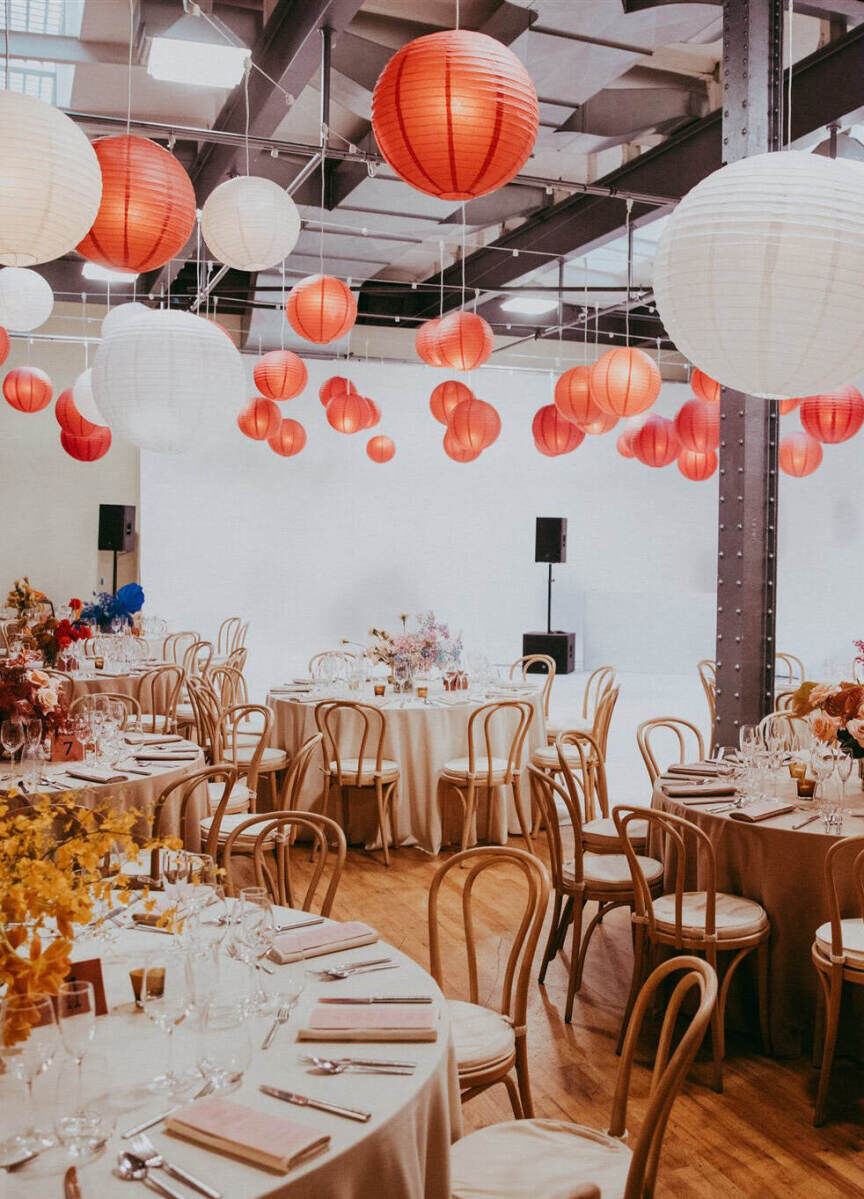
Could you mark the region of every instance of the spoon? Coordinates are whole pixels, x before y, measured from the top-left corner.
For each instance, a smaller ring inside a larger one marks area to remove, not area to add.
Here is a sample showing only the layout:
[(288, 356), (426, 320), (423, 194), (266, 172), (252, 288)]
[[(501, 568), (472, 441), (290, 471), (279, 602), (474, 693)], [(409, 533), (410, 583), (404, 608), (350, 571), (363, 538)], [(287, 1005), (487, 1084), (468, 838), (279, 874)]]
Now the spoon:
[(140, 1181), (149, 1189), (161, 1195), (166, 1199), (186, 1199), (183, 1194), (173, 1188), (150, 1177), (147, 1167), (142, 1165), (123, 1154), (118, 1156), (116, 1167), (111, 1171), (115, 1176), (125, 1181)]
[(307, 1060), (315, 1070), (328, 1075), (336, 1075), (346, 1072), (373, 1073), (401, 1075), (411, 1075), (414, 1071), (414, 1066), (409, 1064), (399, 1065), (392, 1065), (385, 1062), (377, 1063), (359, 1064), (314, 1056), (310, 1056)]

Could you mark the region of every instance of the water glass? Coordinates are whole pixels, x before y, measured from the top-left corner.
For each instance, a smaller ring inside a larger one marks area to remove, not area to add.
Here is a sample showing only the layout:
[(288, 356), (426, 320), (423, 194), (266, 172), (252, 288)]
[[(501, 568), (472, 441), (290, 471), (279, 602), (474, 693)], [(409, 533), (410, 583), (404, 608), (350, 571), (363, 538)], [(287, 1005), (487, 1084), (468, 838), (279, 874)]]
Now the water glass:
[(89, 1055), (83, 1069), (70, 1060), (61, 1063), (57, 1075), (54, 1104), (54, 1131), (69, 1163), (80, 1165), (96, 1156), (113, 1133), (116, 1122), (115, 1102), (112, 1096), (112, 1072), (107, 1058), (103, 1055)]
[(28, 996), (10, 995), (0, 1003), (0, 1051), (6, 1070), (24, 1085), (26, 1096), (26, 1117), (30, 1121), (26, 1129), (0, 1143), (0, 1163), (14, 1161), (28, 1153), (37, 1152), (54, 1144), (53, 1133), (35, 1126), (35, 1111), (33, 1101), (33, 1086), (36, 1078), (49, 1068), (57, 1052), (59, 1041), (54, 1007), (50, 996), (39, 992)]
[(189, 978), (189, 967), (186, 954), (177, 950), (169, 950), (164, 953), (151, 956), (143, 971), (141, 989), (141, 1005), (147, 1017), (166, 1035), (167, 1047), (166, 1070), (152, 1081), (151, 1089), (170, 1094), (176, 1094), (186, 1083), (175, 1071), (174, 1033), (187, 1017), (193, 1001)]
[(15, 753), (22, 747), (24, 740), (24, 730), (21, 722), (13, 719), (4, 719), (0, 725), (0, 743), (5, 751), (9, 754), (13, 773), (15, 765)]
[(201, 1011), (198, 1030), (197, 1065), (204, 1077), (212, 1086), (212, 1091), (221, 1092), (235, 1089), (242, 1083), (242, 1076), (249, 1067), (252, 1059), (252, 1042), (246, 1006), (242, 1001), (226, 1001), (221, 997), (207, 1002)]

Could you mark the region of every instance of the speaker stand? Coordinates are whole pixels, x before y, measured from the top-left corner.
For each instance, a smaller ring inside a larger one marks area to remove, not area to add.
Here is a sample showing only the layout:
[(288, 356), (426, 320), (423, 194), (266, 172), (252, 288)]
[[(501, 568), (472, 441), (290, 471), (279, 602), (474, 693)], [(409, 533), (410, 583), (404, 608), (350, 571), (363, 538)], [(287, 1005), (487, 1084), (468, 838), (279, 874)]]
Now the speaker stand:
[(113, 552), (113, 565), (112, 588), (112, 594), (116, 596), (117, 588), (117, 568), (118, 552), (115, 548)]
[(547, 633), (551, 633), (551, 615), (552, 593), (552, 563), (548, 563), (548, 570), (547, 595)]

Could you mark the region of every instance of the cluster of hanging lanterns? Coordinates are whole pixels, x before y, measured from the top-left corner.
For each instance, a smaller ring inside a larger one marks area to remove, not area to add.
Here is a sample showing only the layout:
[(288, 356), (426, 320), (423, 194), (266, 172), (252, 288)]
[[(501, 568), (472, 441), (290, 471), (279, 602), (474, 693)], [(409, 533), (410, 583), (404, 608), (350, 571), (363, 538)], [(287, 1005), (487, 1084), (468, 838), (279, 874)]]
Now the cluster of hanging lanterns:
[(483, 365), (489, 358), (494, 347), (493, 333), (490, 325), (484, 318), (473, 312), (455, 311), (445, 316), (428, 321), (419, 327), (415, 336), (415, 344), (418, 355), (426, 364), (460, 371), (471, 371)]
[(482, 452), (496, 441), (501, 431), (501, 417), (493, 405), (476, 397), (468, 386), (458, 380), (447, 380), (435, 387), (430, 397), (429, 406), (434, 418), (445, 427), (443, 446), (446, 455), (454, 461), (464, 463), (476, 460)]

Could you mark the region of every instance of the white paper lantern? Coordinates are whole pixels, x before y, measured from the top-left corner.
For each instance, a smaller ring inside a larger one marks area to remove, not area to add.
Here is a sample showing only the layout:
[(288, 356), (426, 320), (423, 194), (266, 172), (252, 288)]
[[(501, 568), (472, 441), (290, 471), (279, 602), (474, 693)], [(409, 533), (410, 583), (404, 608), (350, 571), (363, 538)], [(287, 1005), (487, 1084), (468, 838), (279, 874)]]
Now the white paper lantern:
[(124, 322), (103, 340), (93, 364), (93, 391), (97, 405), (113, 433), (148, 451), (178, 453), (206, 442), (209, 436), (234, 423), (237, 409), (246, 396), (241, 359), (232, 341), (214, 323), (184, 311), (152, 310)]
[[(54, 299), (52, 290), (46, 279), (37, 272), (26, 268), (6, 267), (0, 270), (0, 326), (9, 330), (19, 332), (28, 332), (40, 327), (49, 317), (53, 309)], [(0, 164), (0, 176), (2, 176), (2, 164)]]
[(792, 151), (753, 156), (725, 166), (700, 182), (682, 200), (669, 219), (658, 244), (654, 267), (654, 294), (666, 330), (678, 349), (711, 378), (749, 394), (766, 397), (806, 396), (841, 387), (864, 371), (864, 164)]
[(104, 337), (115, 331), (125, 322), (135, 318), (150, 311), (147, 305), (137, 301), (132, 301), (117, 306), (109, 310), (102, 322), (101, 331)]
[(274, 266), (290, 254), (297, 242), (301, 227), (299, 213), (290, 195), (273, 181), (256, 176), (239, 176), (218, 185), (205, 201), (201, 214), (201, 232), (212, 255), (221, 262), (235, 269), (246, 271), (258, 271)]
[(103, 417), (96, 403), (93, 392), (92, 379), (92, 368), (88, 368), (79, 375), (73, 386), (73, 402), (79, 414), (86, 420), (98, 425), (103, 425), (107, 423)]
[(84, 133), (64, 113), (35, 97), (6, 90), (0, 94), (0, 264), (26, 266), (53, 260), (74, 249), (92, 227), (101, 200), (102, 176), (97, 157)]

